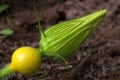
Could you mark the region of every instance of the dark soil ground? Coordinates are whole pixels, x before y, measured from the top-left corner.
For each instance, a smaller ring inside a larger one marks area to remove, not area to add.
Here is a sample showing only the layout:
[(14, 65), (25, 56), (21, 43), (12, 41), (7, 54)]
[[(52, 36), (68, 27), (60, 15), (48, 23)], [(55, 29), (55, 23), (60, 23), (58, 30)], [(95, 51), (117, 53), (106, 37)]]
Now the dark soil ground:
[[(48, 27), (61, 21), (63, 21), (80, 17), (87, 14), (91, 13), (97, 10), (103, 9), (107, 9), (108, 13), (106, 17), (102, 23), (97, 29), (87, 40), (77, 52), (69, 58), (67, 60), (69, 64), (67, 65), (66, 65), (62, 62), (57, 61), (46, 57), (43, 59), (41, 67), (39, 71), (34, 74), (30, 75), (24, 75), (17, 73), (13, 74), (6, 78), (6, 80), (71, 80), (120, 80), (120, 0), (29, 0), (23, 1), (25, 0), (0, 0), (1, 5), (2, 4), (7, 3), (11, 5), (9, 9), (5, 12), (2, 14), (0, 14), (0, 29), (10, 28), (14, 29), (15, 33), (13, 35), (6, 37), (1, 35), (0, 38), (0, 68), (1, 68), (10, 62), (11, 54), (12, 56), (13, 51), (19, 47), (28, 45), (26, 46), (38, 47), (39, 38), (40, 38), (39, 32), (37, 28), (35, 26), (37, 23), (34, 13), (33, 5), (34, 7), (34, 5), (38, 6), (41, 20), (41, 23), (44, 28), (44, 29)], [(12, 21), (14, 22), (14, 27), (11, 27), (9, 17), (13, 17)], [(82, 64), (80, 63), (85, 63), (85, 65), (81, 67), (78, 66)], [(83, 60), (87, 57), (87, 62)]]

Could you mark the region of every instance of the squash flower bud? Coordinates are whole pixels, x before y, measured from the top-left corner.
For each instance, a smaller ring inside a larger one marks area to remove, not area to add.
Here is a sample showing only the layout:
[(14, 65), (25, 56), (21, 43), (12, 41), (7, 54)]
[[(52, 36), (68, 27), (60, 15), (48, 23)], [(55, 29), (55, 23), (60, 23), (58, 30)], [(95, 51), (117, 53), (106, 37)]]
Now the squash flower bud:
[(45, 56), (52, 57), (56, 59), (59, 59), (66, 60), (64, 59), (72, 55), (82, 44), (88, 37), (98, 26), (101, 22), (105, 16), (107, 12), (106, 10), (101, 10), (96, 12), (95, 12), (91, 14), (84, 16), (83, 17), (72, 20), (71, 20), (57, 24), (52, 26), (46, 30), (45, 30), (44, 34), (41, 35), (41, 40), (39, 44), (40, 46), (39, 48), (43, 55)]

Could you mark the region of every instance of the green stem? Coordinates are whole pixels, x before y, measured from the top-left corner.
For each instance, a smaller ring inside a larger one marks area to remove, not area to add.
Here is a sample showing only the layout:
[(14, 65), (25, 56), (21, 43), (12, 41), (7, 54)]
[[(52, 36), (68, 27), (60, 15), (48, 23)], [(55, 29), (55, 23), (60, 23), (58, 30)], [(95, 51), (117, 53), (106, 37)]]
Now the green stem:
[(56, 56), (61, 60), (64, 61), (65, 64), (69, 64), (68, 63), (65, 58), (59, 55)]
[(0, 70), (0, 80), (1, 80), (5, 77), (14, 72), (10, 66), (9, 63), (8, 65)]
[(38, 11), (36, 7), (34, 6), (35, 15), (37, 20), (38, 24), (37, 26), (41, 34), (46, 38), (46, 36), (42, 27), (40, 23), (40, 19)]

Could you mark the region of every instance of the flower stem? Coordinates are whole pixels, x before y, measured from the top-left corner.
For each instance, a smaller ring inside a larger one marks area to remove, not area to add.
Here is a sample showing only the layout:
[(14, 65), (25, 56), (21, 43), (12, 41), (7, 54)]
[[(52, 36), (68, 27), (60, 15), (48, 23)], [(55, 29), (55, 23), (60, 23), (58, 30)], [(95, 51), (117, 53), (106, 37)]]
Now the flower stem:
[(1, 80), (5, 77), (14, 72), (10, 66), (9, 63), (8, 65), (1, 69), (0, 72), (0, 80)]

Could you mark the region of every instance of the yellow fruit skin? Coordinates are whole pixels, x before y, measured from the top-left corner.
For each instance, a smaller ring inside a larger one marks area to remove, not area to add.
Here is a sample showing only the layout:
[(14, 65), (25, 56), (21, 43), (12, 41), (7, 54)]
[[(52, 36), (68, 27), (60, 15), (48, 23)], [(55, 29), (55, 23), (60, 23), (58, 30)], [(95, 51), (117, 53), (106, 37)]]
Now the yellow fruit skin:
[(41, 64), (41, 56), (40, 52), (36, 49), (31, 47), (20, 47), (22, 48), (18, 48), (17, 51), (16, 49), (12, 56), (12, 58), (11, 65), (10, 65), (13, 70), (17, 72), (19, 72), (25, 74), (29, 74), (33, 73), (39, 69)]

